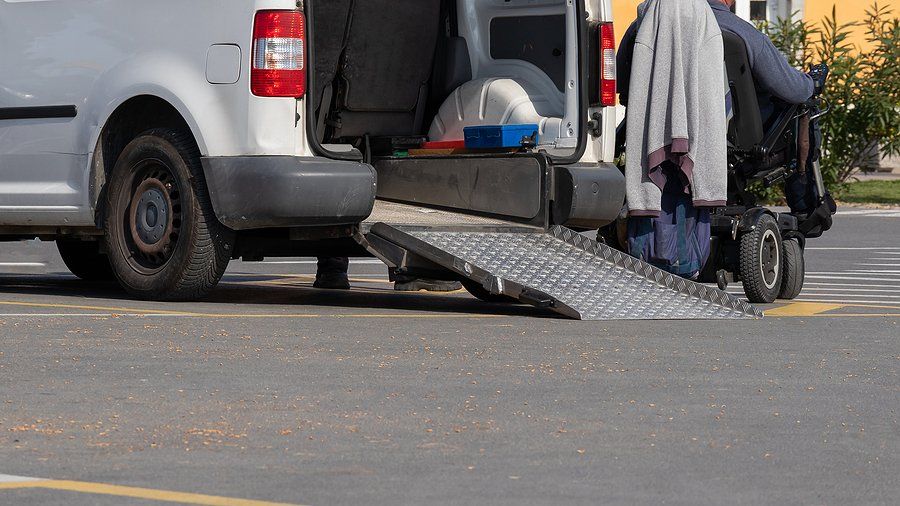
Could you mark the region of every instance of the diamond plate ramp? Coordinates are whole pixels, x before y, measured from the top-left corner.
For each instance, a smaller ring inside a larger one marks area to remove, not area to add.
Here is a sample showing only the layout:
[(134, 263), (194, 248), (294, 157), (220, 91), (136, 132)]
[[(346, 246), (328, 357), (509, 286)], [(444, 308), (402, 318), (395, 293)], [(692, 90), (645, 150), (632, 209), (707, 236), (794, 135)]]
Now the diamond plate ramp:
[(395, 227), (378, 222), (369, 232), (461, 275), (478, 282), (492, 293), (507, 295), (536, 305), (548, 307), (564, 315), (582, 320), (653, 319), (729, 319), (762, 317), (762, 313), (751, 305), (722, 291), (675, 276), (607, 246), (598, 243), (566, 228), (557, 226), (546, 232), (517, 230), (475, 231)]

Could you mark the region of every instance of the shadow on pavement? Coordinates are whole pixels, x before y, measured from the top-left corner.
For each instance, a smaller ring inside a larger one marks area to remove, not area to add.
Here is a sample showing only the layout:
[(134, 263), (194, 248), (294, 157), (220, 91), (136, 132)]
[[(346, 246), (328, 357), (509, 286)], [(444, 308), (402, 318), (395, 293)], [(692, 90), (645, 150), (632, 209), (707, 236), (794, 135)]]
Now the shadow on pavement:
[[(560, 318), (557, 314), (548, 310), (522, 305), (484, 302), (459, 292), (451, 294), (396, 292), (387, 288), (371, 288), (359, 287), (349, 291), (334, 291), (314, 289), (311, 285), (299, 282), (273, 285), (247, 284), (283, 280), (283, 276), (255, 275), (251, 277), (241, 277), (240, 282), (228, 277), (205, 299), (198, 302), (175, 303), (161, 303), (141, 301), (131, 297), (114, 283), (87, 282), (66, 274), (53, 275), (0, 275), (0, 293), (9, 296), (21, 295), (38, 296), (71, 297), (81, 299), (78, 303), (85, 305), (103, 305), (104, 300), (127, 301), (135, 304), (134, 310), (154, 309), (233, 313), (235, 306), (279, 306), (281, 310), (291, 307), (309, 307), (407, 311), (549, 318)], [(248, 307), (243, 307), (236, 312), (248, 311)], [(222, 307), (219, 311), (210, 305)], [(82, 299), (95, 299), (94, 303)], [(207, 306), (200, 309), (197, 304)]]

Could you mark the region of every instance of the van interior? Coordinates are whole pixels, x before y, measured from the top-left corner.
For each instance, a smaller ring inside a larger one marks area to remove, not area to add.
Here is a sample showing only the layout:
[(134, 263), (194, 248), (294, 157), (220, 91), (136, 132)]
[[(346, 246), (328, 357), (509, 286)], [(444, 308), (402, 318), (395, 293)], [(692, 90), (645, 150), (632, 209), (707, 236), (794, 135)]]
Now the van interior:
[[(378, 170), (378, 196), (383, 199), (417, 203), (528, 220), (539, 218), (549, 157), (573, 157), (578, 147), (582, 117), (579, 92), (578, 17), (579, 2), (564, 0), (317, 0), (306, 3), (312, 42), (311, 109), (317, 143), (333, 156), (363, 158)], [(537, 130), (537, 136), (514, 137), (512, 146), (473, 149), (466, 140), (465, 127), (501, 125), (514, 129), (518, 126)]]
[(537, 124), (540, 132), (533, 148), (563, 157), (576, 149), (578, 132), (578, 58), (569, 48), (577, 47), (575, 2), (559, 0), (323, 0), (311, 2), (314, 58), (313, 95), (316, 139), (328, 150), (346, 151), (352, 146), (371, 159), (388, 156), (418, 154), (449, 154), (452, 149), (418, 151), (422, 141), (441, 142), (444, 147), (464, 140), (464, 126)]

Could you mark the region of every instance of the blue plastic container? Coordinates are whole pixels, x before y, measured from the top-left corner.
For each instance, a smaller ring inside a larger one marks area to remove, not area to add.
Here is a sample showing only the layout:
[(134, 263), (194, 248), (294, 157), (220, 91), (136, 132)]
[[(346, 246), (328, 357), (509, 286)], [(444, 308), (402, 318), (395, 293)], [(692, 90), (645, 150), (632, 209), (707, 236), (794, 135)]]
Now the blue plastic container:
[(524, 146), (533, 146), (537, 144), (538, 138), (538, 124), (520, 124), (516, 125), (489, 125), (464, 127), (465, 146), (469, 149), (477, 149), (518, 148)]

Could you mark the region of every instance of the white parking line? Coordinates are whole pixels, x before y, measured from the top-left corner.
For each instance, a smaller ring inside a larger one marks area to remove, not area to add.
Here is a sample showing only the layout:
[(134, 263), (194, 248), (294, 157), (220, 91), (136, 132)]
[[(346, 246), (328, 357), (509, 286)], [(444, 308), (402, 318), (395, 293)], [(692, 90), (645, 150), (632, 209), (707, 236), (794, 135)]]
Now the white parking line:
[(846, 297), (850, 298), (867, 297), (887, 298), (894, 299), (900, 299), (900, 295), (884, 295), (872, 293), (858, 293), (854, 294), (848, 293), (819, 293), (819, 290), (803, 290), (801, 295), (808, 296), (837, 297)]
[[(885, 247), (880, 247), (809, 247), (804, 249), (806, 250), (835, 251), (877, 251), (900, 250), (900, 247)], [(900, 251), (896, 252), (889, 252), (885, 254), (900, 254)]]
[(861, 277), (849, 276), (827, 275), (813, 275), (807, 274), (805, 278), (810, 279), (836, 280), (863, 281), (900, 281), (900, 279), (888, 279), (884, 277)]
[(0, 267), (43, 267), (47, 265), (46, 263), (42, 262), (0, 262)]
[(15, 483), (26, 482), (43, 481), (39, 478), (26, 477), (16, 476), (12, 475), (0, 474), (0, 483)]
[(860, 287), (883, 288), (895, 288), (900, 289), (900, 285), (882, 284), (874, 284), (852, 283), (838, 283), (816, 282), (806, 282), (803, 286), (824, 286), (847, 287)]
[[(843, 300), (826, 299), (816, 298), (809, 299), (804, 294), (804, 298), (798, 298), (793, 300), (797, 302), (806, 302), (829, 303), (846, 305), (849, 301)], [(881, 300), (853, 300), (851, 304), (874, 304), (894, 306), (900, 307), (900, 302), (887, 301)]]
[[(265, 261), (260, 263), (268, 265), (316, 265), (318, 261), (312, 260), (298, 260), (296, 261)], [(351, 260), (350, 265), (384, 265), (382, 261), (375, 259), (363, 259), (361, 260)]]
[(838, 212), (836, 216), (852, 216), (875, 217), (900, 217), (900, 211), (885, 209), (880, 210), (854, 210), (850, 211), (842, 210)]
[(810, 271), (806, 274), (835, 274), (840, 276), (844, 275), (851, 276), (858, 274), (868, 275), (869, 274), (885, 274), (889, 276), (897, 276), (897, 273), (891, 270), (869, 269), (849, 269), (845, 271)]
[(804, 285), (804, 294), (806, 290), (815, 291), (842, 292), (853, 292), (876, 293), (878, 292), (895, 294), (900, 293), (900, 289), (894, 288), (881, 289), (882, 285), (874, 285), (880, 288), (851, 288), (857, 285), (846, 285), (839, 287), (809, 286), (815, 284), (809, 283)]

